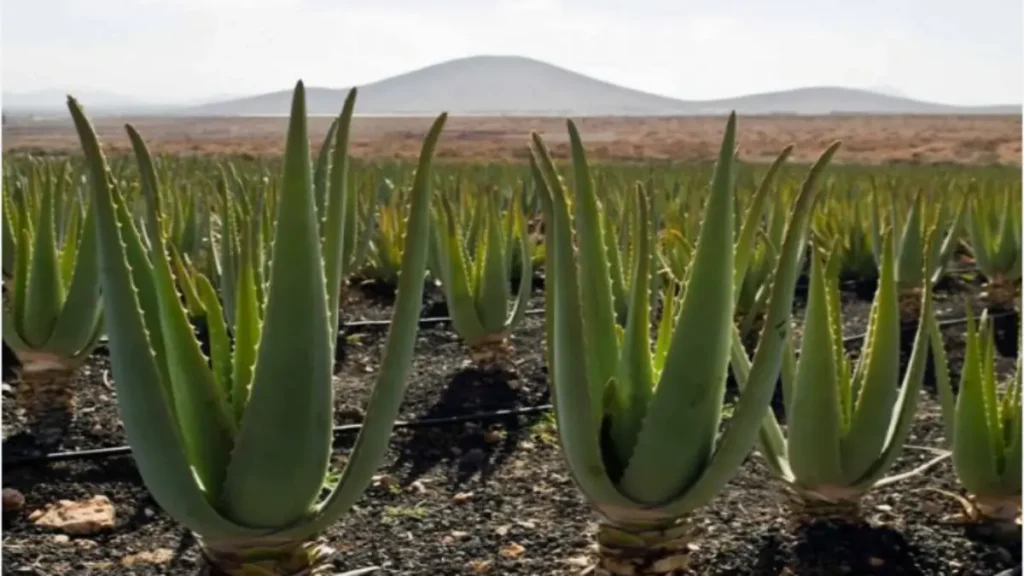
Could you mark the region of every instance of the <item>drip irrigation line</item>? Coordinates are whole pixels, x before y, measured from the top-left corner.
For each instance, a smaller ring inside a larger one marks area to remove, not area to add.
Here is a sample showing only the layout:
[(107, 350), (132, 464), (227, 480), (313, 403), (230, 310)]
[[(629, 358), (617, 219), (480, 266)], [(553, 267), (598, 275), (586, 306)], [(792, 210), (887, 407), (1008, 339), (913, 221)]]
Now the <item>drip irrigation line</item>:
[[(394, 429), (410, 429), (436, 427), (474, 421), (484, 421), (510, 417), (514, 417), (547, 412), (552, 408), (551, 403), (517, 408), (433, 418), (422, 418), (406, 421), (395, 421)], [(4, 467), (38, 463), (46, 463), (76, 460), (96, 460), (131, 454), (130, 446), (117, 446), (114, 447), (69, 451), (4, 459)], [(346, 424), (332, 427), (335, 436), (357, 432), (362, 429), (363, 424)]]
[[(391, 325), (391, 320), (358, 320), (360, 321), (344, 322), (338, 334), (354, 329), (377, 327), (387, 327)], [(418, 319), (418, 324), (421, 326), (440, 324), (453, 322), (450, 316), (436, 316), (434, 317), (423, 317)], [(524, 314), (530, 316), (541, 315), (545, 312), (543, 308), (527, 309)]]
[[(552, 408), (551, 403), (524, 407), (433, 418), (421, 418), (412, 420), (395, 422), (394, 429), (408, 429), (436, 427), (473, 421), (484, 421), (549, 412)], [(46, 463), (75, 460), (95, 460), (118, 456), (129, 455), (131, 451), (129, 446), (113, 447), (60, 452), (6, 459), (3, 461), (4, 467), (40, 463)], [(336, 436), (356, 432), (362, 429), (362, 423), (333, 426), (333, 432)], [(966, 323), (967, 317), (942, 320), (937, 322), (939, 328), (954, 326)], [(863, 340), (868, 334), (861, 333), (842, 338), (845, 345)], [(1014, 312), (1001, 312), (988, 316), (993, 319), (1016, 313)], [(420, 319), (432, 322), (445, 322), (448, 318), (440, 317)], [(535, 314), (544, 310), (532, 310), (526, 312)]]
[[(343, 337), (350, 332), (368, 328), (388, 328), (391, 324), (391, 320), (387, 319), (379, 320), (360, 320), (343, 323), (338, 332), (338, 337)], [(420, 326), (428, 326), (453, 322), (451, 316), (435, 316), (433, 317), (423, 317), (417, 319)], [(108, 336), (103, 336), (98, 340), (97, 351), (105, 350), (109, 341)], [(543, 308), (527, 309), (524, 314), (528, 316), (542, 315), (545, 312)]]
[[(966, 316), (961, 318), (955, 318), (935, 321), (939, 329), (948, 327), (955, 326), (967, 323), (968, 319)], [(864, 332), (843, 338), (843, 343), (848, 344), (858, 342), (865, 339), (868, 333)], [(1017, 314), (1017, 311), (1005, 311), (987, 315), (989, 319), (994, 319)]]
[[(359, 320), (343, 323), (338, 332), (338, 336), (342, 337), (354, 331), (371, 328), (388, 328), (391, 323), (391, 319), (381, 319), (379, 320)], [(451, 316), (418, 317), (418, 325), (422, 327), (453, 322)], [(105, 335), (100, 337), (97, 343), (96, 352), (105, 353), (109, 340)], [(962, 268), (948, 269), (945, 273), (950, 274), (977, 271), (976, 265)], [(846, 280), (841, 282), (842, 286), (846, 288), (854, 287), (866, 281), (864, 280)], [(544, 313), (544, 308), (527, 309), (524, 314), (528, 316), (540, 315)], [(805, 278), (803, 284), (798, 279), (798, 286), (806, 286)]]

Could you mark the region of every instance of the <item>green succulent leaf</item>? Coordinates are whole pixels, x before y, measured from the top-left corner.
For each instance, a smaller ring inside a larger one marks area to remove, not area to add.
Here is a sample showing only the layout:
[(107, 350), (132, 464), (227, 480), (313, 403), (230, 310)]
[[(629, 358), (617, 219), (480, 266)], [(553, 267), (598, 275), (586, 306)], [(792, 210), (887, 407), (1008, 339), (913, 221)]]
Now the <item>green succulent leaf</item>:
[[(122, 200), (112, 185), (109, 170), (92, 127), (75, 100), (69, 97), (68, 105), (86, 157), (92, 193), (92, 209), (95, 213), (106, 327), (110, 337), (111, 365), (120, 413), (128, 442), (134, 447), (133, 456), (146, 486), (160, 505), (187, 527), (209, 537), (235, 537), (259, 533), (231, 523), (218, 514), (196, 481), (174, 411), (164, 373), (157, 367), (160, 350), (154, 350), (144, 310), (156, 310), (155, 306), (144, 308), (143, 294), (148, 293), (145, 303), (152, 303), (155, 299), (152, 283), (139, 285), (134, 279), (146, 276), (145, 261), (139, 261), (127, 251), (132, 248), (137, 255), (141, 250), (140, 239), (133, 226), (119, 225), (117, 211)], [(134, 259), (136, 273), (133, 277), (130, 265)]]
[(54, 193), (51, 186), (45, 186), (43, 192), (38, 224), (34, 241), (25, 298), (25, 303), (22, 332), (24, 340), (35, 347), (42, 347), (50, 337), (62, 307), (64, 297), (54, 231)]
[[(679, 494), (695, 481), (711, 456), (720, 418), (730, 351), (730, 329), (733, 313), (732, 289), (734, 257), (733, 250), (733, 170), (736, 119), (733, 113), (728, 121), (698, 241), (689, 272), (676, 327), (663, 369), (622, 481), (623, 490), (636, 500), (647, 503), (663, 502)], [(687, 438), (686, 443), (666, 442), (665, 438)]]
[(283, 532), (282, 536), (306, 538), (326, 528), (349, 509), (366, 488), (386, 450), (404, 392), (405, 379), (412, 361), (422, 302), (423, 280), (426, 271), (427, 251), (427, 240), (430, 230), (430, 186), (432, 162), (437, 144), (448, 116), (443, 112), (433, 123), (422, 145), (413, 186), (396, 302), (384, 348), (384, 354), (380, 372), (367, 406), (364, 422), (337, 486), (324, 502), (317, 506), (308, 521)]
[[(156, 295), (159, 306), (159, 322), (165, 343), (172, 395), (189, 460), (194, 467), (199, 481), (209, 496), (215, 501), (220, 489), (233, 442), (234, 428), (228, 409), (227, 400), (216, 385), (184, 309), (181, 305), (169, 262), (162, 232), (158, 232), (153, 239), (151, 260)], [(148, 149), (139, 134), (129, 125), (127, 129), (139, 167), (144, 195), (149, 198), (158, 197), (157, 180)], [(126, 211), (122, 211), (121, 221), (122, 231), (129, 225)]]
[[(333, 335), (330, 330), (319, 229), (310, 171), (304, 87), (300, 81), (294, 92), (284, 163), (283, 188), (277, 206), (276, 227), (265, 319), (260, 337), (251, 389), (226, 475), (223, 501), (226, 511), (241, 524), (260, 527), (280, 527), (294, 523), (307, 514), (318, 495), (329, 460), (333, 408), (332, 369)], [(243, 256), (242, 269), (250, 264)], [(239, 382), (235, 381), (233, 390), (239, 390)], [(235, 318), (236, 328), (242, 319)]]

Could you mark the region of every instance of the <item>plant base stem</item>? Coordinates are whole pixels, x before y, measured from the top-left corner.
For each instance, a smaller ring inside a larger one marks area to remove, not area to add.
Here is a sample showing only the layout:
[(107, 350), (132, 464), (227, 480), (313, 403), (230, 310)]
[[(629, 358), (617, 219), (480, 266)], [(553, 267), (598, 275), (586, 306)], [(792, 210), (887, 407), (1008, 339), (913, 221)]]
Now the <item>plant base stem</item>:
[(503, 334), (499, 337), (489, 338), (469, 346), (469, 355), (471, 359), (478, 368), (485, 371), (498, 371), (514, 367), (512, 360), (514, 353), (514, 348)]
[(987, 302), (990, 308), (1003, 309), (1010, 309), (1019, 308), (1020, 288), (1019, 282), (1011, 281), (1001, 277), (995, 277), (987, 283), (985, 292)]
[(1021, 504), (1019, 496), (1012, 498), (986, 498), (971, 496), (962, 500), (966, 519), (975, 525), (975, 529), (984, 537), (1000, 542), (1009, 543), (1015, 543), (1018, 547), (1022, 536), (1021, 531)]
[(26, 364), (20, 372), (16, 388), (16, 401), (26, 412), (29, 429), (40, 447), (52, 447), (58, 445), (69, 427), (74, 414), (75, 404), (74, 391), (72, 385), (74, 370), (64, 366), (48, 366), (34, 367)]
[(920, 318), (921, 296), (922, 292), (920, 288), (912, 288), (901, 290), (898, 294), (898, 305), (900, 322), (904, 326), (916, 325)]
[(632, 530), (601, 524), (597, 535), (599, 559), (595, 574), (603, 576), (681, 575), (687, 570), (691, 553), (694, 549), (692, 542), (701, 535), (699, 529), (688, 521), (668, 528), (651, 530), (647, 529)]
[(838, 489), (810, 491), (789, 487), (785, 489), (791, 523), (797, 526), (802, 526), (819, 523), (856, 525), (864, 522), (860, 507), (860, 493), (855, 493), (845, 490)]
[(244, 544), (232, 543), (206, 542), (199, 539), (202, 552), (207, 563), (204, 572), (204, 576), (325, 576), (333, 573), (334, 569), (329, 560), (335, 551), (326, 545), (309, 542), (256, 542)]

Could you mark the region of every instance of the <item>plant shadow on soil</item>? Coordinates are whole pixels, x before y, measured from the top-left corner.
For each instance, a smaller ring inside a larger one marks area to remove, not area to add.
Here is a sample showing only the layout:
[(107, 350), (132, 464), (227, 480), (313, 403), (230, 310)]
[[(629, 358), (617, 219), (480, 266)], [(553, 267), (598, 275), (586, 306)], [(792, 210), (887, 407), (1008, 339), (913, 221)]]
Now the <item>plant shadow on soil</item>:
[[(542, 416), (538, 411), (527, 414), (511, 414), (479, 422), (469, 421), (457, 424), (437, 426), (416, 426), (408, 438), (402, 441), (398, 460), (388, 470), (392, 473), (401, 474), (403, 484), (408, 485), (435, 467), (441, 465), (448, 467), (452, 487), (459, 487), (477, 473), (484, 482), (494, 469), (502, 466), (513, 454), (519, 444)], [(485, 371), (474, 368), (460, 370), (448, 381), (437, 402), (422, 415), (422, 419), (435, 419), (529, 407), (527, 400), (520, 391), (518, 377), (503, 371)]]
[[(406, 428), (399, 433), (399, 457), (386, 471), (399, 477), (402, 486), (408, 486), (438, 466), (444, 467), (452, 487), (459, 487), (475, 475), (486, 481), (492, 471), (502, 466), (512, 455), (523, 438), (543, 415), (539, 411), (525, 414), (510, 414), (479, 421), (418, 425)], [(532, 407), (549, 402), (544, 366), (514, 366), (509, 369), (481, 369), (465, 363), (443, 375), (444, 384), (434, 398), (418, 399), (414, 393), (405, 402), (417, 406), (416, 420), (428, 420), (464, 417), (468, 415)], [(396, 296), (394, 288), (374, 281), (356, 282), (363, 305), (381, 307), (389, 312)], [(421, 318), (440, 318), (449, 316), (447, 304), (439, 287), (428, 280), (424, 287)], [(449, 360), (467, 357), (463, 347), (456, 336), (453, 348)], [(444, 324), (420, 325), (419, 331), (431, 339), (436, 333), (435, 328), (445, 328)], [(339, 346), (339, 364), (345, 361), (343, 347)], [(539, 343), (529, 342), (531, 348)]]

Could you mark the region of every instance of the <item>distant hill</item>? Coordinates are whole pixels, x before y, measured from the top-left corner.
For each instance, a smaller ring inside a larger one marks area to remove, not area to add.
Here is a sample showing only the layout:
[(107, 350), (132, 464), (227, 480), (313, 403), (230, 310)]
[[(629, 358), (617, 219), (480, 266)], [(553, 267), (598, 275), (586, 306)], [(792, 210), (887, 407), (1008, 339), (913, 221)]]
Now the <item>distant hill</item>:
[[(357, 115), (431, 116), (445, 110), (453, 115), (596, 116), (718, 115), (733, 110), (746, 115), (909, 114), (1021, 114), (1021, 105), (965, 107), (919, 101), (893, 94), (839, 87), (813, 87), (705, 101), (681, 100), (635, 90), (599, 80), (533, 59), (511, 56), (477, 56), (444, 62), (361, 86), (356, 107)], [(197, 106), (182, 106), (165, 112), (190, 116), (274, 116), (287, 114), (291, 95), (289, 89), (255, 96), (222, 100)], [(307, 109), (311, 115), (334, 115), (339, 112), (348, 89), (306, 87)], [(96, 114), (102, 107), (81, 96), (81, 101)], [(4, 111), (9, 110), (5, 94)]]
[[(535, 60), (520, 57), (478, 56), (445, 62), (358, 87), (357, 113), (387, 115), (433, 115), (445, 110), (454, 115), (650, 115), (678, 113), (682, 104), (679, 100), (638, 91), (601, 81)], [(186, 112), (201, 115), (274, 115), (287, 113), (291, 96), (289, 89), (277, 92), (197, 107)], [(348, 89), (306, 88), (307, 107), (311, 114), (338, 114)]]
[(735, 109), (739, 114), (756, 115), (814, 115), (847, 114), (894, 115), (903, 114), (946, 115), (1007, 114), (1021, 114), (1021, 105), (958, 106), (927, 102), (860, 89), (837, 87), (810, 87), (700, 102), (690, 102), (691, 106), (701, 109), (701, 114), (710, 111), (717, 113)]
[[(113, 93), (97, 91), (74, 91), (73, 93), (77, 99), (88, 107), (90, 114), (159, 114), (172, 112), (178, 107), (146, 103), (134, 98)], [(43, 90), (27, 93), (2, 93), (2, 105), (4, 113), (50, 115), (57, 113), (67, 114), (66, 98), (68, 93), (58, 90)]]
[(43, 116), (66, 116), (68, 112), (66, 100), (69, 92), (85, 106), (89, 114), (93, 116), (132, 115), (149, 115), (158, 116), (178, 114), (183, 110), (196, 106), (241, 97), (237, 94), (226, 94), (180, 103), (154, 103), (119, 94), (100, 91), (80, 90), (42, 90), (33, 92), (15, 93), (4, 92), (2, 96), (2, 106), (4, 114)]

